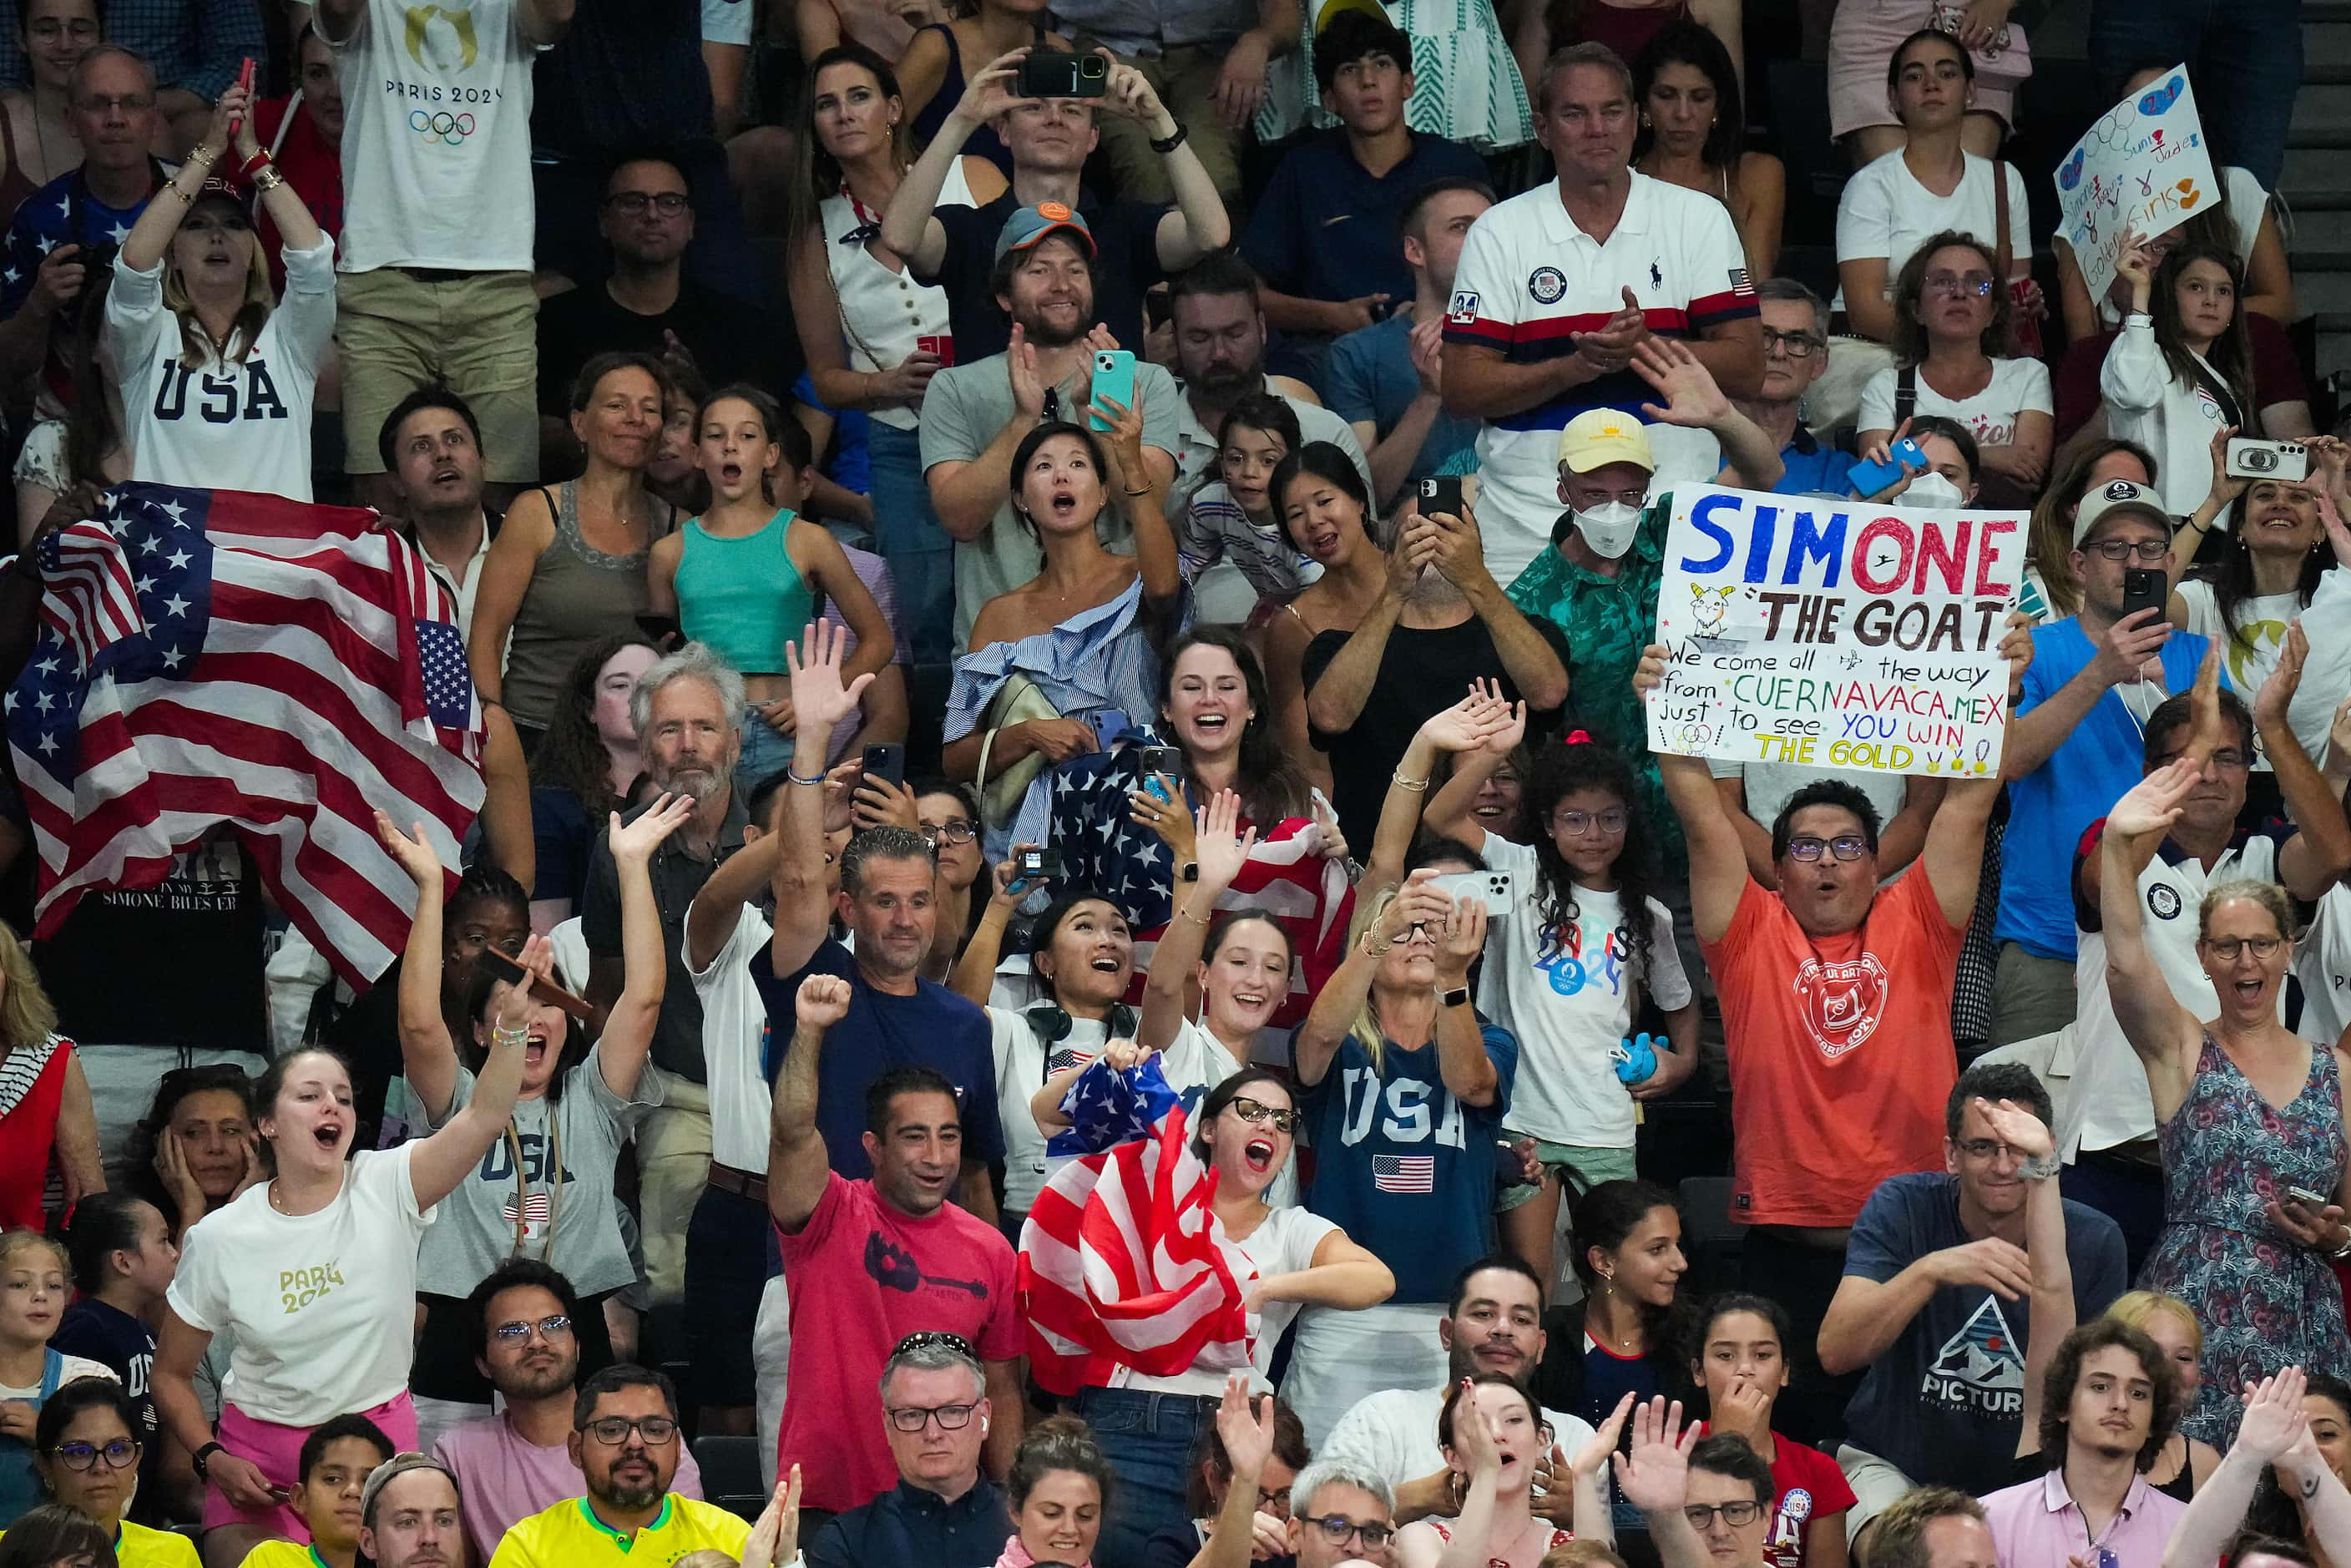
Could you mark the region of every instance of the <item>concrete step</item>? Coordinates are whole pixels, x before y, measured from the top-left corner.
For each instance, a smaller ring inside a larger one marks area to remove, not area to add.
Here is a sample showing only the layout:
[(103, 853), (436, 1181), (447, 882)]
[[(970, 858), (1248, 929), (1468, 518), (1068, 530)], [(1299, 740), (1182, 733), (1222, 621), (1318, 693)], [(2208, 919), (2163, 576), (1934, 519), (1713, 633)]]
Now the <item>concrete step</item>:
[[(2340, 64), (2351, 60), (2351, 18), (2321, 22), (2306, 16), (2303, 31), (2305, 65)], [(2305, 12), (2312, 8), (2305, 5)]]
[(2295, 207), (2292, 214), (2292, 242), (2289, 247), (2290, 256), (2297, 256), (2307, 250), (2351, 251), (2351, 200), (2344, 206), (2332, 209)]
[(2297, 94), (2291, 123), (2296, 126), (2351, 122), (2351, 79), (2325, 80), (2316, 78), (2308, 73), (2333, 68), (2313, 65), (2306, 67), (2304, 83)]
[(2294, 297), (2300, 309), (2317, 312), (2323, 316), (2341, 312), (2351, 318), (2351, 269), (2331, 270), (2306, 267), (2296, 258), (2294, 272)]
[(2294, 124), (2290, 127), (2286, 145), (2294, 149), (2335, 150), (2351, 149), (2351, 121), (2312, 120)]

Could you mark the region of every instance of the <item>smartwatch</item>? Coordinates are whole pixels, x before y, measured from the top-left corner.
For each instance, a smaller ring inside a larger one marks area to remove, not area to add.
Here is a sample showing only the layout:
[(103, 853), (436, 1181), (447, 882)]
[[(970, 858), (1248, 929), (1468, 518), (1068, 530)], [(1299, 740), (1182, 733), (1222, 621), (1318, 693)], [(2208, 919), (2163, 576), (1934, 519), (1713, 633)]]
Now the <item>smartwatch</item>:
[(223, 1444), (215, 1440), (204, 1444), (191, 1455), (192, 1467), (200, 1479), (208, 1479), (208, 1458), (214, 1453), (225, 1451)]
[(1188, 883), (1196, 883), (1199, 878), (1199, 868), (1196, 859), (1184, 862), (1177, 872), (1177, 880)]
[(1450, 1008), (1468, 1005), (1471, 999), (1471, 993), (1466, 986), (1453, 988), (1440, 993), (1439, 998), (1441, 1006)]

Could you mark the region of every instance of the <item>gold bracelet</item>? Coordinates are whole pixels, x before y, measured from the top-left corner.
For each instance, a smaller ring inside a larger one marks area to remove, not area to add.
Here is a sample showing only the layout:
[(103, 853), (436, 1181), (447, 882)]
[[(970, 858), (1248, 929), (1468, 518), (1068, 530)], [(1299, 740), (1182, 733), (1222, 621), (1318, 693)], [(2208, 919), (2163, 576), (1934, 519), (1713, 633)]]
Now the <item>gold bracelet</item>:
[(217, 162), (218, 153), (209, 152), (201, 144), (190, 150), (183, 162), (193, 162), (202, 167), (210, 168)]
[(1413, 792), (1420, 792), (1426, 790), (1429, 782), (1428, 779), (1424, 778), (1416, 781), (1405, 779), (1399, 770), (1392, 773), (1392, 782), (1394, 786)]
[(266, 164), (254, 175), (254, 183), (262, 193), (266, 193), (274, 191), (287, 183), (285, 177), (273, 164)]
[(1179, 917), (1190, 920), (1204, 927), (1208, 926), (1211, 923), (1208, 917), (1196, 914), (1188, 909), (1179, 909), (1177, 913)]
[(1367, 956), (1383, 957), (1394, 947), (1394, 942), (1384, 942), (1374, 945), (1376, 926), (1367, 926), (1359, 942), (1360, 948)]
[(182, 190), (174, 183), (167, 183), (163, 188), (166, 192), (179, 199), (187, 206), (192, 207), (193, 197)]

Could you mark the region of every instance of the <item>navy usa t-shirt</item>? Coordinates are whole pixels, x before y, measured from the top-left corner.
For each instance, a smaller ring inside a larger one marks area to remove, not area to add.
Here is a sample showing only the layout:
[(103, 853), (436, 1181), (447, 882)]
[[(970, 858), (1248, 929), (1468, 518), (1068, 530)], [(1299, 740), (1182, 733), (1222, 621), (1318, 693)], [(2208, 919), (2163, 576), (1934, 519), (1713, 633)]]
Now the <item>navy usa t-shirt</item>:
[[(1985, 1287), (1940, 1288), (1871, 1368), (1848, 1406), (1845, 1441), (1891, 1462), (1916, 1481), (1946, 1484), (1980, 1497), (2009, 1484), (2021, 1425), (2029, 1302), (2006, 1301)], [(1973, 1241), (1959, 1221), (1958, 1178), (1939, 1172), (1894, 1176), (1873, 1192), (1850, 1233), (1844, 1273), (1886, 1284), (1925, 1255)], [(2078, 1322), (2096, 1318), (2127, 1285), (2125, 1248), (2119, 1228), (2107, 1216), (2069, 1199), (2063, 1205)]]
[(1334, 1221), (1388, 1266), (1396, 1278), (1392, 1302), (1443, 1302), (1461, 1268), (1493, 1250), (1496, 1143), (1509, 1104), (1520, 1049), (1510, 1032), (1488, 1023), (1481, 1028), (1485, 1050), (1499, 1077), (1494, 1099), (1489, 1106), (1469, 1106), (1452, 1094), (1441, 1079), (1436, 1041), (1408, 1051), (1386, 1040), (1375, 1068), (1370, 1051), (1353, 1035), (1344, 1038), (1321, 1080), (1303, 1091), (1301, 1106), (1316, 1160), (1313, 1179), (1303, 1197), (1308, 1209)]

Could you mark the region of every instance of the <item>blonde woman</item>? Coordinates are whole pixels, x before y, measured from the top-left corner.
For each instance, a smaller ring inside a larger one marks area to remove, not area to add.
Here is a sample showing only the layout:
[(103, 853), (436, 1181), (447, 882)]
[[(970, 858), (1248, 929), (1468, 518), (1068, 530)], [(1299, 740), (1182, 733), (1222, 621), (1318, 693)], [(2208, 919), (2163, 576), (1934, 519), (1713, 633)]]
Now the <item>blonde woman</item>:
[(1302, 1314), (1284, 1395), (1316, 1446), (1357, 1398), (1386, 1388), (1426, 1388), (1445, 1380), (1445, 1356), (1435, 1332), (1459, 1270), (1494, 1249), (1495, 1152), (1517, 1063), (1518, 1045), (1510, 1033), (1482, 1022), (1469, 1000), (1468, 972), (1486, 942), (1487, 913), (1482, 900), (1448, 898), (1424, 866), (1374, 899), (1345, 958), (1319, 993), (1294, 1042), (1301, 1114), (1318, 1159), (1303, 1205), (1357, 1236), (1395, 1275), (1397, 1287), (1385, 1306), (1353, 1313), (1311, 1310)]
[[(2183, 1405), (2193, 1401), (2202, 1382), (2203, 1330), (2193, 1310), (2178, 1297), (2154, 1291), (2136, 1290), (2117, 1297), (2108, 1307), (2105, 1316), (2139, 1329), (2150, 1338), (2171, 1362), (2179, 1382)], [(2146, 1474), (2150, 1486), (2182, 1501), (2189, 1501), (2220, 1464), (2220, 1455), (2211, 1445), (2176, 1431), (2167, 1440)]]
[(44, 1195), (52, 1159), (63, 1175), (67, 1207), (104, 1186), (92, 1097), (72, 1044), (56, 1032), (57, 1018), (24, 946), (7, 925), (0, 923), (0, 1228), (44, 1229)]
[[(256, 142), (250, 91), (234, 84), (219, 97), (206, 137), (147, 205), (116, 255), (106, 309), (106, 341), (120, 376), (134, 479), (186, 486), (267, 492), (307, 502), (312, 498), (310, 433), (315, 386), (335, 325), (333, 246), (295, 191)], [(253, 185), (282, 237), (287, 291), (281, 305), (271, 287), (266, 260), (240, 185)], [(235, 162), (223, 162), (233, 140)]]

